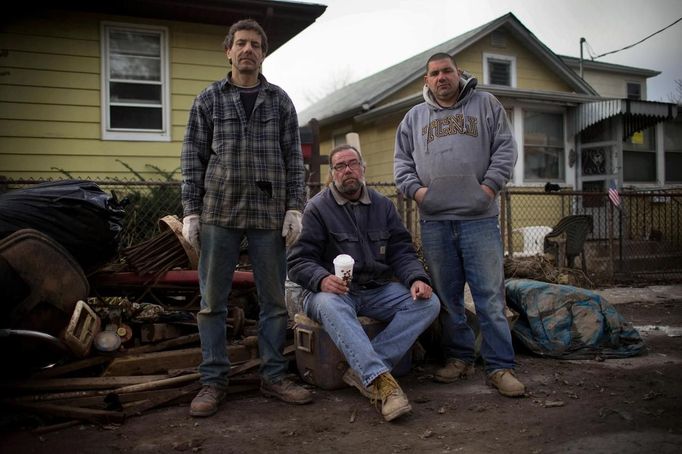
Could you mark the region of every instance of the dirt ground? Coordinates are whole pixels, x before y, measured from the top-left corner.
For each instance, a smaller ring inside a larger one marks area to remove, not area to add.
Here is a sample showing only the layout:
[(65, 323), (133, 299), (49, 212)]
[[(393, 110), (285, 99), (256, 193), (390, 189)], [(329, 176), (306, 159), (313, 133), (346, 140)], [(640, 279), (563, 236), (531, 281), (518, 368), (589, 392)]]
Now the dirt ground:
[(624, 317), (638, 327), (647, 345), (647, 353), (638, 357), (622, 359), (570, 361), (538, 358), (517, 347), (518, 374), (528, 388), (524, 398), (505, 398), (486, 385), (483, 373), (478, 367), (475, 377), (460, 383), (445, 385), (432, 382), (431, 375), (437, 364), (430, 362), (415, 366), (408, 375), (399, 379), (413, 406), (412, 414), (391, 423), (384, 422), (377, 410), (360, 394), (349, 388), (333, 391), (314, 389), (315, 403), (303, 406), (293, 406), (265, 398), (256, 392), (235, 395), (223, 404), (218, 414), (204, 420), (189, 417), (187, 402), (155, 410), (127, 420), (123, 425), (98, 426), (85, 424), (40, 434), (34, 430), (30, 420), (0, 428), (0, 453), (199, 452), (207, 453), (322, 452), (422, 453), (487, 452), (529, 453), (580, 452), (603, 453), (682, 453), (682, 286), (673, 286), (674, 294), (669, 288), (639, 289), (616, 289), (606, 295)]

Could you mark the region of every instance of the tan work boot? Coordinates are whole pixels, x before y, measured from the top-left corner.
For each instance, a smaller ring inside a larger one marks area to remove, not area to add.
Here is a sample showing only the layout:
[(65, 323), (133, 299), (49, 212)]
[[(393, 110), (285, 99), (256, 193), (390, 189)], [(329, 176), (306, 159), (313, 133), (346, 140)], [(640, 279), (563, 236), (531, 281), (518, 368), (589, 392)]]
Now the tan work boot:
[(390, 421), (402, 415), (411, 411), (411, 406), (406, 396), (393, 376), (390, 373), (386, 372), (376, 378), (372, 383), (376, 388), (375, 399), (381, 399), (381, 413), (386, 421)]
[(513, 370), (511, 369), (503, 369), (492, 372), (488, 377), (488, 383), (498, 389), (499, 393), (508, 397), (517, 397), (525, 394), (525, 386), (517, 379)]
[(351, 368), (349, 367), (346, 371), (342, 377), (343, 381), (350, 386), (355, 387), (363, 396), (371, 399), (375, 397), (376, 387), (372, 384), (365, 386), (358, 374)]
[(458, 359), (448, 359), (446, 363), (445, 367), (438, 369), (434, 374), (434, 380), (443, 383), (451, 383), (462, 379), (466, 379), (474, 373), (474, 366)]
[(295, 383), (289, 377), (285, 377), (273, 382), (268, 381), (264, 377), (261, 381), (261, 385), (260, 389), (263, 395), (267, 397), (274, 397), (288, 403), (297, 404), (305, 404), (312, 401), (312, 393), (303, 387)]
[(190, 415), (196, 417), (205, 417), (213, 415), (217, 412), (219, 404), (223, 401), (226, 396), (226, 391), (220, 389), (214, 385), (204, 385), (192, 401), (190, 407)]

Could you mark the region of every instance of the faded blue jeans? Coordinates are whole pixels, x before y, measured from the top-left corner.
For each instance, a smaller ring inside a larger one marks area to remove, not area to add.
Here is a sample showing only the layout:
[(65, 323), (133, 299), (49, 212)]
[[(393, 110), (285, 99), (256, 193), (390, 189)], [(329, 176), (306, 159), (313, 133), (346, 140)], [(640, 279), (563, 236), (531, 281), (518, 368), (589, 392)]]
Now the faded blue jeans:
[[(351, 368), (357, 372), (365, 385), (369, 385), (375, 378), (385, 372), (390, 372), (412, 346), (422, 332), (437, 318), (440, 308), (439, 300), (434, 293), (430, 299), (413, 300), (409, 290), (400, 283), (393, 282), (376, 288), (361, 290), (343, 295), (324, 292), (308, 294), (304, 302), (304, 309), (307, 315), (322, 325), (334, 343), (344, 355)], [(370, 341), (358, 319), (359, 315), (381, 321), (388, 322), (388, 326)]]
[(231, 290), (234, 271), (238, 261), (242, 236), (245, 232), (248, 240), (248, 252), (254, 275), (260, 309), (258, 328), (258, 342), (261, 361), (260, 375), (268, 381), (276, 381), (288, 371), (288, 363), (282, 352), (285, 344), (288, 315), (285, 304), (284, 289), (286, 274), (285, 243), (280, 230), (246, 230), (225, 228), (213, 225), (201, 224), (201, 251), (199, 263), (199, 274), (201, 298), (200, 310), (197, 316), (203, 358), (199, 368), (202, 385), (212, 384), (224, 389), (227, 385), (230, 365), (226, 345), (226, 324), (228, 297)]
[(421, 221), (422, 246), (432, 279), (443, 308), (440, 318), (442, 327), (442, 344), (446, 360), (458, 359), (472, 365), (475, 361), (475, 336), (467, 321), (464, 304), (464, 292), (465, 282), (469, 284), (482, 336), (481, 353), (485, 363), (485, 370), (488, 374), (500, 369), (513, 369), (515, 361), (510, 329), (504, 314), (505, 300), (503, 258), (503, 249), (497, 217), (475, 220), (453, 221)]

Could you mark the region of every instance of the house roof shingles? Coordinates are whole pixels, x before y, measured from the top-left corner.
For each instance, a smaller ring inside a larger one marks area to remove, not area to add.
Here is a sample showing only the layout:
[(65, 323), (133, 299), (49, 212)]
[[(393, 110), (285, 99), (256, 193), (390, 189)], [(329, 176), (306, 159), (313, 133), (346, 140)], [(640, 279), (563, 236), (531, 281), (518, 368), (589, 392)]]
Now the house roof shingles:
[[(299, 120), (302, 125), (314, 118), (322, 125), (332, 123), (340, 119), (368, 113), (381, 101), (413, 81), (424, 73), (424, 64), (428, 57), (439, 52), (443, 52), (455, 55), (487, 34), (501, 27), (505, 27), (523, 41), (529, 49), (544, 60), (557, 74), (561, 78), (567, 82), (578, 96), (598, 97), (597, 92), (586, 82), (578, 76), (572, 68), (573, 61), (571, 57), (561, 56), (554, 53), (546, 46), (510, 12), (500, 17), (460, 35), (377, 73), (335, 91), (299, 113)], [(648, 74), (645, 70), (618, 65), (618, 70), (641, 73), (649, 77), (658, 73)], [(614, 65), (598, 62), (590, 62), (590, 66), (603, 65), (607, 69)]]

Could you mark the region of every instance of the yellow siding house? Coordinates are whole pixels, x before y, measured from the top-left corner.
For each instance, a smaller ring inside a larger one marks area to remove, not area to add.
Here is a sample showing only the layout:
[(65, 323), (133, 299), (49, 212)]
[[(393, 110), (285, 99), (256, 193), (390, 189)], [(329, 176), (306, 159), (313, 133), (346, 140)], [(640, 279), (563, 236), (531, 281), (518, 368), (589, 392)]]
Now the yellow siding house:
[(174, 173), (179, 166), (179, 156), (189, 109), (195, 96), (211, 82), (225, 77), (227, 66), (222, 43), (230, 24), (245, 17), (256, 18), (269, 35), (270, 53), (315, 21), (327, 7), (319, 5), (274, 1), (201, 0), (189, 2), (160, 2), (155, 0), (95, 2), (76, 1), (54, 2), (49, 10), (28, 3), (0, 19), (0, 179), (58, 179), (66, 177), (101, 179), (137, 179), (136, 173), (146, 179), (159, 179), (161, 173)]

